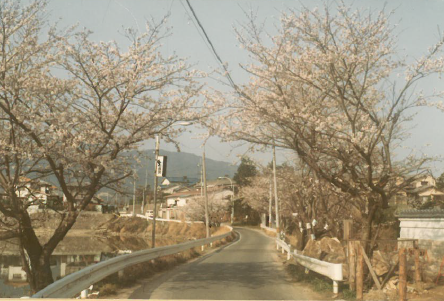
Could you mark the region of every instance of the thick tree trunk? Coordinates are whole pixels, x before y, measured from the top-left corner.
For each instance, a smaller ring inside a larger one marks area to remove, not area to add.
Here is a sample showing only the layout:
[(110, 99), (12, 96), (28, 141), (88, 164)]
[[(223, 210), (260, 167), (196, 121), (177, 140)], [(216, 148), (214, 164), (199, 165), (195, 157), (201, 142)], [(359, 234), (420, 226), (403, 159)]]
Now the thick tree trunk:
[(50, 263), (49, 259), (44, 258), (43, 255), (41, 257), (30, 260), (31, 272), (33, 280), (32, 285), (30, 281), (30, 283), (32, 294), (36, 293), (49, 285), (54, 281), (52, 276), (52, 272), (50, 267)]
[(32, 295), (54, 282), (50, 265), (50, 257), (56, 247), (64, 238), (75, 222), (78, 215), (77, 212), (69, 212), (62, 220), (48, 242), (42, 246), (35, 233), (29, 215), (25, 212), (20, 213), (20, 244), (22, 251), (22, 260), (24, 264), (24, 268), (27, 274)]

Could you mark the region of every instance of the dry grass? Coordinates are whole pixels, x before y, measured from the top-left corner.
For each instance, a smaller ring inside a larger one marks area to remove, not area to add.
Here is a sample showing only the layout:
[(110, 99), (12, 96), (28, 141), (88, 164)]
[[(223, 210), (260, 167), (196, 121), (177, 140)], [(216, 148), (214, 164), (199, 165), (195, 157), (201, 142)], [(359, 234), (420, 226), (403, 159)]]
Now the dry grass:
[(109, 295), (117, 293), (118, 289), (118, 286), (116, 284), (108, 283), (106, 284), (105, 284), (99, 288), (99, 295)]
[(271, 237), (276, 238), (276, 234), (277, 236), (276, 232), (269, 231), (265, 229), (262, 229), (262, 230), (266, 235)]

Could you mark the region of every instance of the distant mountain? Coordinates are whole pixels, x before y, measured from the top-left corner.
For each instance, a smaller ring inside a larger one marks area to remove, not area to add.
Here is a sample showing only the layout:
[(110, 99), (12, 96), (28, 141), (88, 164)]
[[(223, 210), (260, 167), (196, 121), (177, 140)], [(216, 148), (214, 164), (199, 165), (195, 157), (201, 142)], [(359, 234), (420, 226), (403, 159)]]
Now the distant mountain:
[[(196, 178), (200, 179), (201, 175), (201, 157), (194, 154), (182, 152), (173, 152), (161, 150), (159, 155), (167, 156), (167, 177), (181, 177)], [(146, 150), (142, 151), (139, 151), (139, 162), (133, 161), (130, 166), (136, 168), (137, 178), (136, 187), (143, 187), (145, 183), (146, 172), (148, 168), (147, 184), (152, 188), (154, 185), (154, 150)], [(233, 165), (227, 162), (213, 160), (206, 158), (206, 168), (207, 180), (214, 180), (221, 176), (225, 176), (232, 177), (237, 170), (238, 166)], [(133, 177), (126, 178), (125, 185), (128, 191), (132, 191), (133, 185)], [(57, 180), (53, 175), (44, 180), (46, 180), (59, 187)]]
[[(181, 177), (185, 176), (189, 178), (201, 178), (201, 157), (194, 154), (182, 152), (173, 152), (161, 150), (159, 155), (167, 156), (167, 177)], [(137, 174), (138, 178), (137, 182), (137, 186), (143, 186), (145, 182), (146, 172), (148, 167), (148, 179), (147, 181), (151, 188), (154, 184), (154, 150), (143, 150), (140, 155), (140, 163), (133, 165), (137, 167)], [(207, 180), (214, 180), (221, 176), (227, 176), (232, 178), (238, 167), (227, 162), (214, 160), (206, 158), (206, 168)]]

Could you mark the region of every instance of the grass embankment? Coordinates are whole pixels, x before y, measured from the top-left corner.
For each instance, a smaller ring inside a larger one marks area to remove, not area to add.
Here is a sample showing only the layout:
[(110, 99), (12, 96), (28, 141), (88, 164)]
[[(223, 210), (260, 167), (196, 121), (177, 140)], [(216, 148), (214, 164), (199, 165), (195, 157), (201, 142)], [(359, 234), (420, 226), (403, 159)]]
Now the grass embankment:
[[(128, 288), (137, 285), (137, 281), (149, 278), (161, 272), (163, 272), (209, 252), (211, 247), (202, 252), (200, 248), (194, 248), (189, 250), (176, 254), (163, 257), (126, 268), (120, 275), (116, 274), (111, 275), (93, 286), (98, 289), (100, 297), (109, 297), (115, 294), (122, 288)], [(193, 224), (158, 222), (156, 225), (156, 232), (158, 240), (156, 238), (156, 246), (172, 245), (190, 240), (200, 239), (205, 237), (205, 225), (200, 223)], [(106, 228), (109, 232), (127, 236), (135, 235), (139, 236), (141, 235), (151, 237), (152, 223), (140, 218), (119, 218), (110, 222)], [(228, 243), (235, 239), (233, 234), (224, 239), (213, 243), (213, 249)], [(213, 228), (212, 236), (216, 236), (225, 233), (229, 231), (228, 227)]]
[[(201, 223), (194, 223), (190, 224), (186, 223), (164, 222), (156, 221), (156, 236), (164, 238), (171, 238), (182, 241), (203, 238), (205, 237), (205, 225)], [(107, 234), (123, 236), (135, 236), (133, 235), (151, 237), (152, 229), (152, 222), (138, 217), (130, 218), (117, 217), (106, 224), (106, 230)]]

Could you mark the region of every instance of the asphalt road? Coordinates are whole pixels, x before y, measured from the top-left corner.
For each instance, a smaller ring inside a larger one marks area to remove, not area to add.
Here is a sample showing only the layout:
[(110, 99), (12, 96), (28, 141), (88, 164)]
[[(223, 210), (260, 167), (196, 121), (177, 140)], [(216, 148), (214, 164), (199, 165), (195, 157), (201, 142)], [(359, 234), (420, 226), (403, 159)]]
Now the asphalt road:
[(236, 228), (240, 236), (238, 241), (192, 262), (180, 266), (158, 276), (147, 280), (129, 296), (135, 299), (206, 299), (229, 300), (296, 300), (322, 299), (317, 294), (299, 284), (290, 282), (281, 262), (278, 257), (274, 241), (259, 231), (243, 228)]

